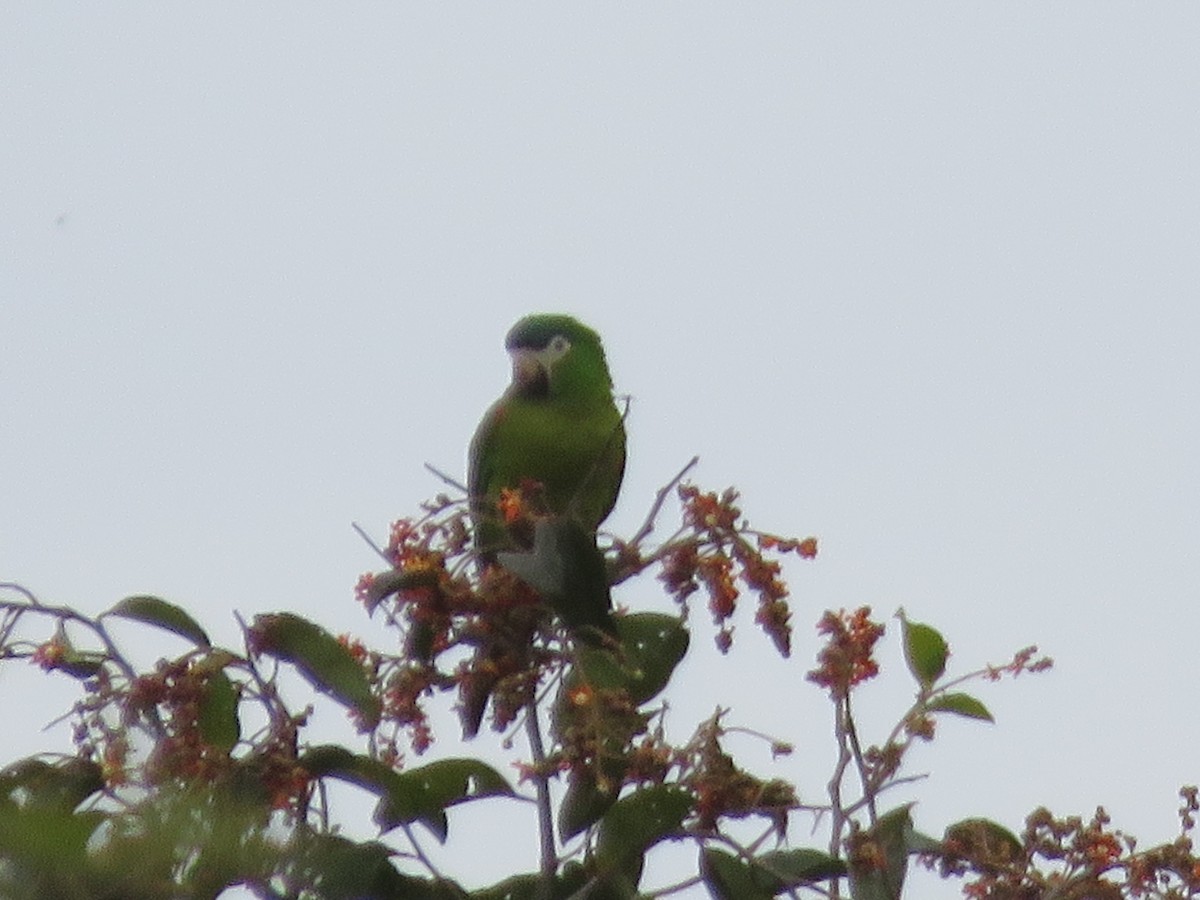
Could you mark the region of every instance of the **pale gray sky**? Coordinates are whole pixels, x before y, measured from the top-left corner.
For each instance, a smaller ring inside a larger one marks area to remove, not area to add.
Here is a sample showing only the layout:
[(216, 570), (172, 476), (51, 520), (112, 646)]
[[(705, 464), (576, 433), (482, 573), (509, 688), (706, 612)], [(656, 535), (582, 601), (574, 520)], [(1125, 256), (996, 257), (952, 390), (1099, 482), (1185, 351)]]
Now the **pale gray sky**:
[[(1087, 814), (1100, 802), (1146, 843), (1172, 836), (1178, 784), (1196, 780), (1195, 638), (1200, 625), (1200, 364), (1200, 6), (1189, 3), (830, 4), (375, 5), (105, 4), (44, 2), (0, 10), (0, 579), (21, 581), (48, 600), (97, 612), (128, 593), (152, 591), (197, 611), (218, 638), (234, 640), (232, 613), (294, 608), (335, 629), (375, 634), (351, 598), (355, 578), (377, 562), (348, 527), (355, 519), (376, 533), (438, 489), (422, 462), (461, 472), (469, 434), (508, 376), (501, 336), (514, 319), (531, 310), (571, 311), (603, 332), (619, 391), (633, 394), (629, 469), (613, 530), (631, 532), (660, 484), (697, 452), (700, 484), (741, 487), (746, 511), (760, 527), (822, 538), (820, 559), (794, 568), (796, 658), (777, 663), (744, 609), (734, 655), (717, 661), (704, 615), (694, 616), (698, 660), (672, 696), (679, 732), (722, 703), (738, 722), (796, 741), (797, 755), (777, 765), (747, 744), (751, 767), (796, 780), (813, 800), (827, 779), (829, 712), (804, 677), (818, 645), (811, 628), (823, 608), (870, 604), (942, 627), (964, 669), (1036, 642), (1059, 663), (1053, 674), (980, 689), (998, 724), (950, 723), (913, 761), (934, 774), (912, 790), (918, 826), (932, 834), (961, 816), (988, 815), (1017, 828), (1034, 806)], [(26, 726), (9, 730), (4, 760), (67, 741), (66, 731), (36, 732), (73, 695), (10, 666), (0, 670), (0, 707)], [(911, 693), (890, 633), (890, 677), (863, 693), (868, 740), (881, 737)], [(523, 829), (465, 808), (453, 823), (492, 842)], [(650, 580), (617, 598), (633, 608), (664, 605)], [(481, 882), (509, 872), (507, 857), (478, 871)], [(437, 752), (456, 751), (450, 726)]]

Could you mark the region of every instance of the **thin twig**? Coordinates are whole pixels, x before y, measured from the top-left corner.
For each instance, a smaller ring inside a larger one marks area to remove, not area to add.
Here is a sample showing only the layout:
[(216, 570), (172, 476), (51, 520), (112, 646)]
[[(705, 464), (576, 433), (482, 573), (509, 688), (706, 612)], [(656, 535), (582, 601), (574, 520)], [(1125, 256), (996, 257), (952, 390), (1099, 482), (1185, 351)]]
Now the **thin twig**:
[(539, 725), (537, 707), (532, 703), (525, 716), (527, 734), (530, 744), (537, 798), (539, 830), (541, 880), (538, 895), (547, 899), (552, 895), (557, 862), (552, 811), (548, 777), (544, 770), (546, 756)]
[(681, 470), (665, 485), (656, 493), (656, 497), (643, 524), (628, 543), (632, 546), (636, 546), (653, 532), (654, 523), (667, 498), (691, 469), (699, 463), (699, 456), (693, 456)]
[(28, 590), (17, 585), (8, 583), (0, 583), (0, 589), (7, 589), (16, 591), (29, 599), (30, 603), (24, 603), (0, 601), (0, 609), (21, 612), (34, 612), (52, 617), (62, 622), (75, 622), (91, 630), (104, 645), (107, 659), (115, 664), (132, 681), (137, 680), (137, 673), (122, 655), (99, 618), (92, 619), (69, 607), (43, 604)]
[(434, 475), (446, 484), (460, 491), (465, 494), (469, 493), (468, 488), (446, 473), (426, 461), (424, 465), (427, 471)]
[(539, 693), (535, 693), (533, 701), (522, 708), (520, 712), (520, 718), (514, 722), (505, 739), (505, 745), (509, 750), (512, 745), (512, 740), (518, 730), (523, 726), (528, 727), (526, 721), (531, 711), (540, 708), (549, 695), (556, 689), (561, 682), (563, 675), (561, 669), (550, 679)]
[[(10, 590), (26, 598), (27, 603), (0, 601), (0, 609), (18, 615), (24, 612), (34, 612), (56, 618), (60, 628), (69, 620), (89, 629), (101, 642), (105, 649), (105, 660), (111, 662), (121, 671), (131, 684), (137, 680), (138, 674), (131, 664), (127, 661), (108, 632), (102, 620), (103, 613), (92, 619), (69, 607), (42, 604), (33, 592), (18, 584), (5, 582), (0, 584), (0, 590)], [(143, 713), (152, 731), (160, 737), (166, 737), (166, 729), (155, 707), (151, 707)]]
[(9, 590), (20, 594), (26, 598), (31, 605), (38, 607), (42, 606), (36, 595), (20, 584), (7, 582), (4, 582), (0, 584), (0, 590)]
[[(838, 759), (827, 789), (830, 797), (831, 817), (830, 856), (840, 857), (842, 835), (847, 819), (841, 796), (843, 778), (852, 758), (845, 721), (849, 713), (844, 699), (839, 699), (835, 706), (835, 736), (838, 747)], [(832, 888), (831, 897), (840, 897), (840, 884), (836, 881)]]
[(375, 542), (357, 522), (352, 522), (351, 525), (353, 530), (386, 562), (391, 566), (394, 562), (384, 550), (379, 547)]
[(873, 826), (877, 820), (877, 813), (875, 801), (875, 786), (873, 781), (869, 776), (850, 706), (850, 696), (848, 692), (845, 701), (847, 732), (868, 810), (869, 818)]
[[(262, 733), (269, 734), (280, 728), (285, 729), (292, 727), (292, 717), (280, 697), (276, 686), (275, 673), (268, 680), (264, 678), (257, 665), (251, 663), (246, 666), (247, 671), (257, 686), (259, 697), (263, 699), (268, 708), (269, 722), (265, 725)], [(242, 632), (243, 642), (248, 663), (254, 658), (254, 652), (250, 644), (250, 627), (240, 612), (235, 610), (233, 614)], [(279, 661), (275, 658), (273, 662), (277, 669)]]
[[(926, 774), (918, 774), (909, 776), (899, 776), (889, 779), (884, 783), (874, 787), (872, 797), (878, 797), (884, 793), (898, 787), (923, 781), (930, 777)], [(854, 814), (868, 805), (869, 797), (865, 796), (844, 808), (847, 814)]]
[(433, 862), (423, 851), (411, 825), (407, 823), (402, 823), (402, 828), (420, 862), (424, 865), (435, 878), (441, 880), (443, 876)]

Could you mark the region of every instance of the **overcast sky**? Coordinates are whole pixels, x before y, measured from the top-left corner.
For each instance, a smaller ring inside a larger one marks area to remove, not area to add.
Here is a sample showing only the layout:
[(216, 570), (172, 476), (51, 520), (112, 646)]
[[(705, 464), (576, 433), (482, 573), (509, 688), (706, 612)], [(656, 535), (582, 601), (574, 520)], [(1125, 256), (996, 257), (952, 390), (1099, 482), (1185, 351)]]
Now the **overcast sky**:
[[(775, 765), (758, 745), (736, 745), (756, 772), (797, 780), (805, 800), (818, 801), (828, 776), (830, 711), (805, 677), (818, 646), (812, 627), (823, 609), (871, 604), (885, 618), (899, 606), (947, 633), (960, 672), (1035, 642), (1058, 661), (1053, 673), (979, 689), (997, 724), (950, 723), (911, 762), (933, 776), (911, 790), (918, 827), (935, 835), (956, 818), (986, 814), (1016, 829), (1035, 806), (1088, 815), (1100, 802), (1145, 844), (1174, 835), (1177, 786), (1197, 780), (1196, 635), (1200, 626), (1200, 290), (1200, 6), (1192, 3), (802, 4), (275, 5), (38, 2), (4, 7), (0, 21), (0, 577), (93, 613), (134, 592), (154, 592), (194, 610), (219, 640), (236, 640), (232, 611), (300, 610), (334, 630), (378, 636), (351, 597), (357, 574), (378, 564), (349, 523), (379, 534), (439, 488), (422, 463), (462, 474), (469, 435), (508, 377), (502, 334), (517, 317), (535, 309), (573, 312), (603, 333), (618, 391), (632, 395), (628, 472), (612, 530), (631, 534), (660, 486), (694, 453), (702, 486), (737, 485), (755, 525), (822, 540), (820, 558), (791, 568), (797, 638), (792, 661), (776, 661), (745, 607), (732, 656), (716, 658), (705, 616), (692, 617), (698, 655), (671, 693), (677, 737), (721, 703), (737, 722), (796, 742), (797, 754)], [(11, 664), (0, 671), (6, 759), (69, 742), (67, 730), (38, 731), (74, 694)], [(864, 740), (880, 740), (912, 695), (890, 628), (883, 680), (863, 691)], [(498, 805), (456, 811), (453, 826), (533, 859), (532, 817)], [(668, 608), (649, 579), (618, 594), (630, 608)], [(460, 874), (479, 884), (512, 871), (508, 856)], [(436, 752), (460, 753), (449, 718)], [(337, 709), (325, 708), (321, 727), (339, 728)], [(793, 845), (813, 841), (797, 817)]]

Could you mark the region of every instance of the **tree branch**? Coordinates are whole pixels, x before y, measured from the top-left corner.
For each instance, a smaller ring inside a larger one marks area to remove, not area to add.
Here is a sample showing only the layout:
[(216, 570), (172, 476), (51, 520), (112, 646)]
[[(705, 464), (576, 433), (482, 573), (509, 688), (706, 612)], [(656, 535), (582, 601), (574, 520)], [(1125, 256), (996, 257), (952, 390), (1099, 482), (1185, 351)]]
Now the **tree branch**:
[(653, 532), (654, 523), (667, 498), (683, 479), (689, 471), (699, 463), (699, 456), (693, 456), (681, 470), (665, 485), (657, 491), (655, 499), (643, 524), (628, 543), (632, 546), (636, 546)]
[(557, 860), (548, 776), (544, 770), (546, 755), (541, 735), (536, 701), (533, 701), (526, 712), (526, 729), (531, 752), (537, 797), (539, 831), (541, 883), (539, 887), (538, 896), (547, 900), (552, 896), (553, 882), (557, 868)]

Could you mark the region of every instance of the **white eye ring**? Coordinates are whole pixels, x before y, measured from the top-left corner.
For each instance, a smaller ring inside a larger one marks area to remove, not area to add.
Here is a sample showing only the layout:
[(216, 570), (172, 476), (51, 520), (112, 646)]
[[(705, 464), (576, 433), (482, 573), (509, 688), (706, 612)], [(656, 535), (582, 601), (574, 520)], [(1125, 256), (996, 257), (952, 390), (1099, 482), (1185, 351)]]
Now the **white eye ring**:
[(566, 353), (571, 347), (570, 341), (563, 335), (555, 335), (551, 340), (548, 347), (552, 355), (556, 358), (560, 357)]

